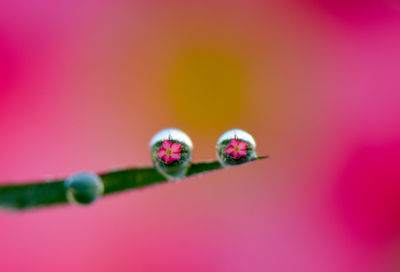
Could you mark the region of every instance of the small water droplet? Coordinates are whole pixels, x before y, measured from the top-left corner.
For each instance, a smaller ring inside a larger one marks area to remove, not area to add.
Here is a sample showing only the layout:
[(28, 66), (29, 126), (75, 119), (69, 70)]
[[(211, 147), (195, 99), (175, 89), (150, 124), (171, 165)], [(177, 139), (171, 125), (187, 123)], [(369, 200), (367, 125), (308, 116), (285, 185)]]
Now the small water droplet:
[(226, 167), (231, 166), (243, 164), (248, 162), (252, 159), (256, 157), (256, 144), (254, 138), (250, 134), (243, 130), (239, 129), (233, 129), (224, 133), (219, 139), (217, 143), (217, 157), (222, 166)]
[(150, 142), (150, 152), (153, 163), (158, 170), (162, 174), (170, 180), (184, 177), (191, 161), (193, 147), (192, 142), (188, 135), (182, 131), (174, 128), (162, 129), (157, 135), (156, 133)]
[(100, 177), (94, 173), (86, 172), (83, 172), (72, 175), (65, 180), (64, 186), (67, 198), (70, 203), (85, 205), (92, 203), (99, 197), (101, 196), (104, 190), (104, 186), (102, 181)]

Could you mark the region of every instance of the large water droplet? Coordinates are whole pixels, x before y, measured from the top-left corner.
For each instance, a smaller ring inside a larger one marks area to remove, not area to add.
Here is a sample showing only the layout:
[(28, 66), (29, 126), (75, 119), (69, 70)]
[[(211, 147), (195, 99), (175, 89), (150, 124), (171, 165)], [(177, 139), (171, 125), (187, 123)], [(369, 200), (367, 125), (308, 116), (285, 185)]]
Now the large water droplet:
[(82, 172), (73, 175), (69, 177), (65, 180), (64, 186), (67, 198), (70, 203), (85, 205), (89, 204), (95, 201), (99, 197), (101, 196), (104, 190), (104, 186), (102, 181), (100, 177), (94, 173), (86, 172)]
[(219, 139), (217, 143), (217, 157), (219, 161), (224, 167), (238, 165), (243, 164), (248, 162), (252, 159), (256, 157), (256, 144), (254, 138), (248, 133), (240, 129), (233, 129), (224, 133)]
[(170, 180), (184, 177), (191, 161), (193, 145), (191, 140), (187, 134), (180, 130), (173, 128), (169, 128), (160, 131), (153, 137), (150, 143), (150, 149), (152, 161), (161, 174), (162, 174)]

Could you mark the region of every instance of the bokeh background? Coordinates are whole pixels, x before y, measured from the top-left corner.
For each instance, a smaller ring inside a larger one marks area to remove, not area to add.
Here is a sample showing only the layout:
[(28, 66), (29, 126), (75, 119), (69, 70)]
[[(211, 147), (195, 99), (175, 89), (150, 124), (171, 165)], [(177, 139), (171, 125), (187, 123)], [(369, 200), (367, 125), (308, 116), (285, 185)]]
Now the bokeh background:
[(66, 206), (23, 213), (0, 212), (0, 271), (365, 271), (400, 271), (400, 3), (396, 0), (344, 0), (220, 1), (28, 0), (3, 1), (0, 6), (0, 183), (56, 178), (81, 170), (103, 171), (126, 166), (142, 166), (151, 164), (148, 143), (154, 133), (165, 127), (177, 127), (187, 132), (194, 141), (194, 161), (214, 159), (216, 139), (226, 130), (236, 127), (249, 131), (257, 141), (259, 154), (272, 156), (269, 160), (197, 177), (177, 184), (164, 185), (107, 197), (86, 208)]

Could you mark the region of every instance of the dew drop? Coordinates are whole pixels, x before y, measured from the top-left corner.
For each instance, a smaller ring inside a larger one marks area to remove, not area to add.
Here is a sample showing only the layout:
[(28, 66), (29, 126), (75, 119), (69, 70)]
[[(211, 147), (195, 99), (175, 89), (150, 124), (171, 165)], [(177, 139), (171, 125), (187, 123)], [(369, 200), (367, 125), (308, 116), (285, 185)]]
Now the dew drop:
[(248, 162), (252, 159), (256, 157), (256, 144), (254, 138), (250, 134), (243, 130), (239, 129), (233, 129), (224, 133), (219, 139), (217, 143), (217, 157), (222, 166), (226, 167), (231, 166), (243, 164)]
[(191, 140), (187, 134), (180, 130), (173, 128), (167, 128), (169, 129), (164, 129), (155, 134), (150, 143), (150, 151), (152, 160), (154, 165), (159, 172), (170, 180), (177, 179), (185, 176), (191, 161), (193, 145)]
[(85, 205), (92, 203), (99, 197), (101, 196), (104, 190), (104, 186), (102, 181), (100, 177), (94, 173), (86, 172), (83, 172), (72, 175), (65, 180), (64, 186), (67, 198), (70, 203)]

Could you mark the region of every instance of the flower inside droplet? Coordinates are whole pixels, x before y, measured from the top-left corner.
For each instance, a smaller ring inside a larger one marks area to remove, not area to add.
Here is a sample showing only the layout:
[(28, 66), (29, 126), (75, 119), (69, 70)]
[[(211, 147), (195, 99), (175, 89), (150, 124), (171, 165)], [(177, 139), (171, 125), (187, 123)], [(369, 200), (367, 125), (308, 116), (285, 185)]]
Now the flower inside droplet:
[(157, 154), (159, 158), (163, 159), (165, 163), (169, 163), (178, 160), (180, 160), (181, 144), (177, 143), (173, 143), (170, 141), (164, 140), (162, 145)]
[(235, 158), (239, 158), (243, 156), (246, 156), (247, 154), (246, 149), (247, 151), (247, 143), (245, 142), (240, 141), (236, 139), (231, 139), (229, 146), (226, 148), (225, 152), (230, 155), (231, 155)]
[(182, 131), (173, 128), (169, 128), (160, 131), (155, 135), (150, 142), (150, 153), (153, 162), (158, 171), (170, 180), (177, 179), (185, 176), (187, 170), (190, 164), (192, 153), (192, 143), (189, 137)]
[(233, 129), (224, 133), (219, 139), (217, 143), (217, 155), (218, 159), (223, 166), (239, 165), (250, 161), (257, 156), (255, 150), (256, 145), (253, 137), (248, 133), (242, 130), (238, 129)]

